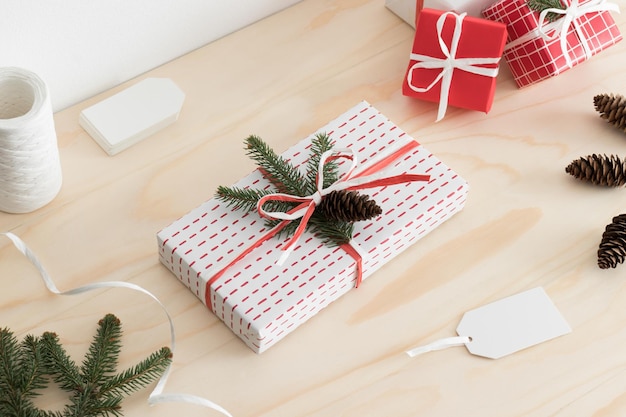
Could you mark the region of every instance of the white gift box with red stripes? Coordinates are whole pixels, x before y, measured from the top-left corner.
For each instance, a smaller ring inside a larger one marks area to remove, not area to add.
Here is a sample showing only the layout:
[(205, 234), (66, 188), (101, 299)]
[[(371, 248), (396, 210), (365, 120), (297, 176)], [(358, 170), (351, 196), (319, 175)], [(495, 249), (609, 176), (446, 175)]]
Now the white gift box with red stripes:
[[(254, 351), (259, 353), (270, 347), (332, 302), (355, 287), (358, 263), (343, 247), (326, 245), (321, 238), (306, 231), (283, 265), (277, 265), (286, 237), (273, 237), (261, 244), (241, 259), (236, 258), (269, 230), (257, 212), (246, 213), (235, 210), (212, 198), (157, 233), (160, 261)], [(382, 266), (464, 207), (468, 189), (468, 183), (368, 103), (363, 101), (281, 155), (299, 168), (306, 166), (311, 140), (316, 133), (327, 133), (338, 148), (350, 147), (358, 159), (360, 166), (367, 167), (383, 153), (400, 149), (405, 152), (384, 169), (384, 176), (406, 174), (425, 174), (431, 176), (427, 182), (409, 182), (361, 191), (375, 200), (384, 212), (375, 219), (355, 223), (352, 241), (362, 255), (362, 278), (366, 279)], [(269, 188), (271, 184), (258, 169), (237, 183), (237, 187)], [(220, 270), (221, 276), (214, 278)]]

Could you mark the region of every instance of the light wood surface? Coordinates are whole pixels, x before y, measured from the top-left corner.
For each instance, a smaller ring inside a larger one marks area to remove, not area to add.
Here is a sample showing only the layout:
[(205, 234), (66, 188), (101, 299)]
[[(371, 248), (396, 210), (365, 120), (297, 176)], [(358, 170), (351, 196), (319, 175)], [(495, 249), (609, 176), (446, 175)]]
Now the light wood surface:
[[(626, 415), (626, 264), (607, 271), (596, 267), (596, 252), (605, 226), (626, 209), (626, 190), (591, 187), (563, 172), (571, 161), (596, 152), (626, 156), (626, 136), (597, 117), (591, 99), (598, 93), (626, 93), (626, 41), (559, 76), (521, 91), (516, 88), (506, 65), (502, 65), (493, 109), (488, 115), (449, 107), (445, 120), (435, 124), (436, 105), (404, 97), (400, 91), (414, 32), (378, 0), (305, 1), (154, 70), (144, 76), (169, 77), (188, 94), (179, 120), (172, 126), (111, 158), (78, 126), (79, 111), (138, 81), (134, 80), (55, 115), (64, 177), (63, 190), (50, 205), (26, 215), (0, 214), (0, 229), (17, 234), (36, 252), (61, 290), (103, 280), (122, 280), (143, 286), (161, 299), (173, 317), (178, 338), (173, 371), (165, 391), (200, 395), (219, 403), (237, 417), (420, 416), (506, 417), (510, 416), (609, 417)], [(280, 151), (286, 149), (364, 98), (470, 182), (470, 195), (465, 209), (377, 272), (359, 289), (353, 290), (263, 354), (255, 355), (158, 262), (156, 232), (213, 195), (216, 186), (231, 184), (255, 168), (242, 151), (242, 139), (254, 132)], [(110, 311), (121, 318), (125, 332), (121, 365), (132, 364), (170, 340), (164, 312), (147, 296), (122, 290), (101, 290), (78, 296), (60, 297), (47, 293), (34, 268), (5, 240), (1, 245), (0, 325), (12, 328), (18, 337), (55, 330), (76, 360), (81, 361), (99, 318)], [(495, 361), (479, 358), (458, 347), (409, 359), (403, 350), (453, 334), (464, 311), (536, 286), (543, 286), (573, 329), (573, 333)], [(197, 406), (174, 404), (147, 406), (147, 389), (124, 402), (125, 416), (219, 415)], [(58, 409), (66, 400), (61, 393), (48, 393), (37, 404)], [(623, 34), (626, 30), (626, 16), (614, 14)], [(623, 10), (626, 0), (616, 0)]]

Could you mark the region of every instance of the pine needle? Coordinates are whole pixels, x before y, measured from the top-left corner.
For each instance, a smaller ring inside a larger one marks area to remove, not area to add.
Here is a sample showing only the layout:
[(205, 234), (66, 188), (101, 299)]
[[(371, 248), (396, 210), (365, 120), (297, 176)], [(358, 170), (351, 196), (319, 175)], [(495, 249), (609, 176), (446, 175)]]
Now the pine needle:
[[(315, 136), (311, 143), (311, 155), (307, 163), (307, 171), (308, 187), (307, 191), (309, 195), (314, 193), (317, 191), (317, 187), (316, 183), (320, 159), (323, 153), (332, 149), (334, 144), (326, 133), (320, 133)], [(323, 171), (324, 182), (323, 187), (327, 187), (337, 181), (338, 177), (338, 165), (335, 161), (331, 161), (324, 164)]]
[(258, 164), (264, 176), (277, 188), (279, 192), (300, 196), (306, 196), (307, 187), (306, 186), (306, 180), (298, 170), (283, 158), (275, 153), (262, 139), (254, 135), (250, 135), (245, 141), (248, 156)]
[[(565, 10), (565, 8), (560, 0), (528, 0), (527, 4), (530, 9), (539, 13), (549, 8)], [(549, 22), (553, 22), (564, 16), (555, 12), (550, 12), (546, 14), (546, 18)]]

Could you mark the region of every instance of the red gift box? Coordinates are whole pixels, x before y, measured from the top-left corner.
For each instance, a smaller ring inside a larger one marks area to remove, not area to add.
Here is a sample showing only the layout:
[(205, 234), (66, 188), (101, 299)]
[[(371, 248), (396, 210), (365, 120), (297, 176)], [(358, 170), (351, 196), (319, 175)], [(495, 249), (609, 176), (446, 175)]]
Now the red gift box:
[(440, 104), (437, 121), (443, 118), (447, 105), (486, 112), (490, 110), (495, 92), (498, 63), (502, 55), (506, 39), (506, 26), (500, 23), (449, 12), (426, 8), (418, 14), (415, 37), (408, 69), (404, 79), (402, 91), (404, 95)]
[[(610, 13), (619, 10), (616, 5), (605, 0), (571, 1), (565, 10), (549, 9), (541, 13), (531, 10), (527, 4), (527, 0), (503, 0), (486, 9), (483, 13), (486, 18), (507, 24), (508, 42), (503, 53), (519, 88), (524, 87), (561, 73), (620, 41), (622, 37)], [(545, 16), (549, 11), (557, 12), (563, 16), (551, 23), (546, 21)]]

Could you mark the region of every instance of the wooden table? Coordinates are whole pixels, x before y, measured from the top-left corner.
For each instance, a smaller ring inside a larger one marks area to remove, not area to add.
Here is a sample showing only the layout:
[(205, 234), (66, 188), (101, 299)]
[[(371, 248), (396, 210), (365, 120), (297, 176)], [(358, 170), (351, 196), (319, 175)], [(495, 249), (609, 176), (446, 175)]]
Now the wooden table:
[[(444, 120), (435, 124), (436, 105), (404, 97), (400, 90), (414, 31), (377, 0), (305, 1), (143, 75), (172, 78), (188, 95), (178, 122), (111, 158), (78, 125), (79, 111), (139, 81), (133, 80), (55, 115), (64, 176), (63, 190), (52, 203), (30, 215), (0, 214), (0, 228), (20, 236), (36, 252), (61, 290), (97, 281), (122, 280), (142, 286), (160, 298), (174, 319), (178, 340), (173, 369), (165, 391), (200, 395), (219, 403), (237, 417), (420, 416), (516, 416), (626, 416), (626, 265), (603, 271), (596, 266), (596, 252), (605, 226), (626, 209), (626, 190), (592, 187), (564, 173), (569, 162), (592, 153), (626, 155), (626, 136), (599, 118), (591, 100), (598, 93), (626, 93), (626, 43), (622, 42), (561, 76), (518, 91), (505, 64), (501, 67), (493, 110), (488, 114), (450, 108)], [(465, 209), (377, 272), (362, 287), (347, 294), (268, 351), (256, 356), (158, 262), (156, 232), (213, 195), (216, 186), (231, 184), (255, 168), (242, 151), (242, 139), (254, 132), (278, 151), (288, 148), (364, 98), (470, 182), (471, 189)], [(1, 325), (12, 328), (18, 337), (50, 330), (57, 332), (75, 359), (80, 361), (93, 335), (97, 320), (110, 311), (120, 316), (125, 329), (121, 365), (131, 365), (170, 340), (166, 318), (159, 306), (143, 294), (117, 289), (101, 290), (71, 297), (52, 296), (43, 286), (35, 269), (5, 240), (0, 251), (3, 288), (0, 298)], [(453, 334), (463, 312), (538, 285), (543, 287), (572, 327), (572, 333), (496, 361), (472, 356), (463, 348), (453, 348), (410, 359), (403, 350)], [(176, 404), (146, 405), (149, 390), (143, 390), (124, 402), (125, 416), (219, 415), (200, 407)], [(37, 401), (43, 407), (60, 408), (66, 398), (53, 391)], [(615, 15), (622, 32), (626, 32), (626, 15)], [(616, 0), (623, 10), (626, 0)]]

